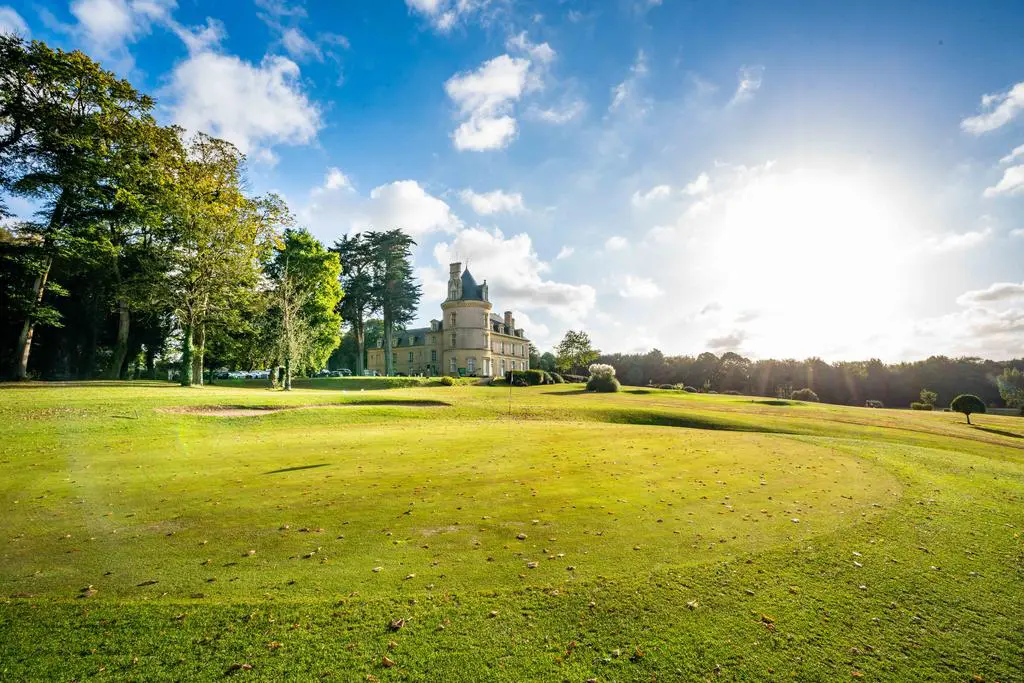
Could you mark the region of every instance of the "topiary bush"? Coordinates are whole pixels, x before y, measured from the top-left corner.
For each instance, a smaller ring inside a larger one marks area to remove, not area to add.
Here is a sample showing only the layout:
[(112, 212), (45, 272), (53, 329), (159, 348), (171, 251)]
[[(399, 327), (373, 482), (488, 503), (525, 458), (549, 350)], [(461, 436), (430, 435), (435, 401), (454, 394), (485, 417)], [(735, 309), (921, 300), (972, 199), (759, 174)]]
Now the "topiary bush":
[(659, 389), (668, 390), (675, 390), (676, 386), (672, 384), (661, 384), (657, 385), (658, 390)]
[(570, 374), (561, 374), (566, 383), (586, 383), (588, 380), (588, 378), (583, 376)]
[(617, 392), (622, 388), (615, 376), (615, 370), (613, 366), (602, 364), (594, 364), (588, 367), (591, 374), (590, 378), (587, 382), (587, 390), (591, 391), (609, 393)]
[(683, 391), (687, 393), (698, 393), (698, 391), (695, 387), (689, 386), (683, 386)]
[(456, 379), (451, 376), (446, 375), (440, 377), (439, 380), (440, 384), (444, 386), (454, 386), (456, 383)]
[(930, 411), (934, 409), (934, 407), (932, 404), (920, 402), (912, 402), (910, 405), (911, 410), (915, 410)]
[(792, 400), (815, 402), (819, 402), (819, 397), (814, 391), (809, 388), (802, 388), (804, 389), (799, 389), (792, 392), (790, 398)]
[(955, 397), (950, 405), (950, 410), (965, 414), (968, 424), (971, 424), (970, 417), (971, 413), (986, 413), (986, 408), (984, 403), (979, 397), (969, 394), (962, 394)]
[(556, 372), (551, 372), (550, 375), (552, 379), (554, 384), (562, 384), (566, 382), (562, 375)]

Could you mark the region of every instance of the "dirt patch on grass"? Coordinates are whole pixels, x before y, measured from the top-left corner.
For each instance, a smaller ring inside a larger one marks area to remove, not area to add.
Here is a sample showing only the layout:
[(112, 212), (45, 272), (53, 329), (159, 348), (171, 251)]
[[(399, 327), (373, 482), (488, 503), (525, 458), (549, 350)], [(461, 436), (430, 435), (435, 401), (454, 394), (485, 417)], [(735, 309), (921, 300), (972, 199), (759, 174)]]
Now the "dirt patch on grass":
[(261, 416), (286, 411), (323, 408), (393, 407), (446, 407), (451, 405), (442, 401), (420, 400), (374, 400), (339, 403), (287, 406), (241, 406), (237, 405), (175, 406), (156, 408), (157, 412), (165, 413), (219, 417), (250, 417)]

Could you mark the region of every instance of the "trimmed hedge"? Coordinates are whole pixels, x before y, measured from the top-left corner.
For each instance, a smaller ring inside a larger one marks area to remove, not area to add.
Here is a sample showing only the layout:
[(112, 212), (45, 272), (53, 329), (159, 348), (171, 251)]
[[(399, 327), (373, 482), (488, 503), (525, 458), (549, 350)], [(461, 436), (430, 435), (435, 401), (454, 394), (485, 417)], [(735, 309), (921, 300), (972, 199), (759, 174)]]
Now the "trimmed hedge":
[(935, 407), (931, 404), (919, 402), (913, 402), (910, 405), (911, 410), (932, 411)]
[(736, 390), (727, 390), (722, 392), (723, 394), (727, 395), (731, 395), (738, 396), (742, 393)]
[(444, 386), (454, 386), (457, 382), (455, 378), (451, 376), (446, 375), (440, 377), (439, 380), (440, 384)]
[(672, 384), (660, 384), (656, 386), (658, 389), (669, 390), (674, 390), (678, 387)]
[(568, 374), (563, 373), (562, 376), (566, 383), (586, 383), (588, 380), (588, 378), (584, 376)]
[(550, 375), (554, 383), (561, 384), (565, 383), (565, 380), (562, 375), (556, 372), (551, 372)]
[(697, 389), (691, 386), (683, 386), (683, 391), (687, 393), (698, 393)]
[(548, 383), (545, 371), (536, 369), (531, 369), (527, 370), (510, 370), (506, 372), (505, 377), (506, 382), (512, 384), (521, 381), (531, 386), (544, 384)]

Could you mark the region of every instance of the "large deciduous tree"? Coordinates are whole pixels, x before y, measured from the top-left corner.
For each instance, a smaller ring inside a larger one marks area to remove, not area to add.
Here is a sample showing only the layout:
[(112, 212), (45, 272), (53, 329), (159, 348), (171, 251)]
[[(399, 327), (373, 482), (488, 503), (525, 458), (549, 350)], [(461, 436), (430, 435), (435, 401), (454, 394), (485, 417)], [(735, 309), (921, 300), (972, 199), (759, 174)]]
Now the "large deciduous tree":
[(290, 390), (292, 373), (296, 365), (319, 370), (340, 343), (341, 316), (336, 312), (344, 295), (339, 279), (341, 269), (337, 254), (329, 251), (307, 231), (287, 229), (265, 271), (271, 286), (269, 312), (275, 324), (278, 353), (284, 367), (284, 390)]
[(241, 189), (243, 156), (231, 143), (199, 133), (184, 146), (184, 154), (176, 168), (171, 217), (175, 232), (174, 259), (169, 291), (172, 305), (181, 329), (181, 385), (201, 384), (207, 325), (231, 324), (238, 311), (238, 301), (254, 295), (263, 256), (268, 252), (275, 229), (289, 220), (287, 209), (279, 198), (273, 195), (253, 200), (245, 197)]
[(598, 358), (600, 352), (592, 348), (590, 337), (585, 331), (579, 331), (569, 330), (555, 349), (556, 357), (556, 366), (560, 372), (579, 374)]

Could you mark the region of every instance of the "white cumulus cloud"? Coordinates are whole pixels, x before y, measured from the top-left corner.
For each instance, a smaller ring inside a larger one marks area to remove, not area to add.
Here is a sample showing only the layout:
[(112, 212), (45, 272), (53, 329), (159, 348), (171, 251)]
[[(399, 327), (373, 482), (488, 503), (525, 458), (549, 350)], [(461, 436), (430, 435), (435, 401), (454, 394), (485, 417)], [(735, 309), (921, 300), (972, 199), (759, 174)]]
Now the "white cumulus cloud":
[(504, 309), (546, 312), (563, 320), (578, 322), (594, 308), (597, 292), (590, 286), (559, 282), (544, 278), (549, 266), (538, 257), (529, 234), (522, 233), (506, 238), (500, 230), (489, 231), (478, 227), (459, 230), (450, 242), (441, 242), (434, 247), (434, 254), (437, 264), (446, 270), (449, 263), (459, 261), (468, 265), (480, 280), (487, 279), (491, 300)]
[(984, 190), (984, 197), (989, 198), (995, 197), (1003, 195), (1010, 196), (1024, 194), (1024, 165), (1017, 165), (1005, 169), (1002, 177), (997, 184)]
[(205, 131), (234, 143), (243, 152), (265, 156), (271, 146), (278, 144), (302, 145), (312, 141), (322, 125), (320, 110), (305, 93), (300, 78), (300, 69), (294, 61), (280, 56), (266, 56), (258, 66), (234, 56), (208, 52), (200, 52), (191, 55), (174, 68), (170, 82), (162, 94), (172, 103), (170, 108), (173, 121), (187, 129)]
[(510, 115), (514, 104), (522, 95), (527, 87), (527, 76), (531, 60), (503, 54), (484, 63), (477, 70), (455, 74), (445, 84), (445, 91), (465, 120), (452, 135), (456, 149), (478, 151), (504, 148), (510, 143), (517, 130), (516, 120)]
[(490, 0), (405, 0), (409, 11), (425, 18), (434, 29), (440, 33), (448, 33), (455, 25), (473, 15), (486, 9), (489, 4)]
[(306, 205), (297, 211), (299, 220), (324, 242), (330, 243), (346, 234), (372, 229), (379, 230), (401, 228), (417, 240), (432, 232), (452, 232), (463, 225), (447, 203), (429, 193), (415, 180), (400, 180), (377, 186), (366, 197), (357, 192), (347, 175), (340, 168), (332, 167), (326, 171), (323, 183), (310, 192)]
[(459, 192), (460, 199), (478, 214), (483, 215), (489, 215), (501, 212), (520, 212), (525, 210), (522, 193), (506, 193), (500, 189), (483, 193), (474, 192), (470, 187)]
[(1024, 81), (1015, 84), (1005, 92), (993, 94), (986, 94), (981, 99), (980, 114), (962, 119), (961, 126), (963, 131), (976, 135), (980, 135), (997, 129), (1009, 123), (1018, 117), (1024, 110)]
[(618, 292), (623, 298), (642, 299), (651, 299), (659, 297), (663, 294), (663, 290), (651, 279), (628, 274), (621, 279)]
[(625, 249), (628, 245), (628, 241), (622, 236), (615, 235), (608, 238), (605, 243), (605, 249), (608, 251), (619, 251)]

